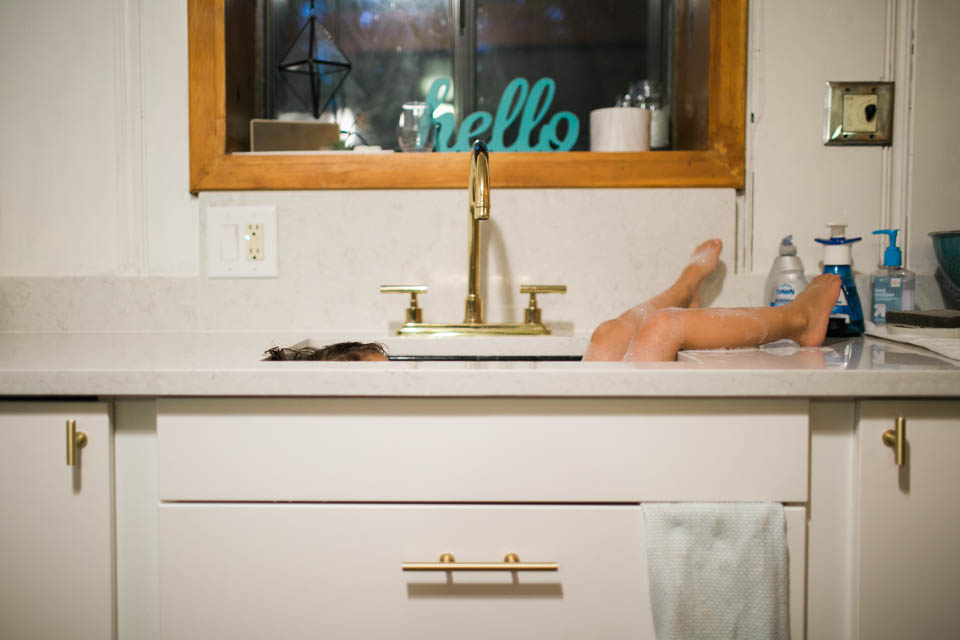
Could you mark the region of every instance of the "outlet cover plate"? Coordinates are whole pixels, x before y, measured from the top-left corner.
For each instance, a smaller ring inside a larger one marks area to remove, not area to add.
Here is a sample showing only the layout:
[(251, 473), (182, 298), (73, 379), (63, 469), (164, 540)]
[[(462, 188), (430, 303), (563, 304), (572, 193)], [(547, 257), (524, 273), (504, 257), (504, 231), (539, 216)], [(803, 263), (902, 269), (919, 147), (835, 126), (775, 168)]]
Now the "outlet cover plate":
[(831, 81), (826, 83), (824, 135), (824, 145), (892, 145), (894, 82), (841, 82)]
[[(206, 208), (207, 274), (209, 278), (269, 278), (278, 276), (277, 243), (277, 225), (276, 206), (257, 205), (253, 206), (210, 206)], [(263, 257), (257, 260), (248, 259), (248, 225), (259, 225), (262, 233), (256, 245)]]

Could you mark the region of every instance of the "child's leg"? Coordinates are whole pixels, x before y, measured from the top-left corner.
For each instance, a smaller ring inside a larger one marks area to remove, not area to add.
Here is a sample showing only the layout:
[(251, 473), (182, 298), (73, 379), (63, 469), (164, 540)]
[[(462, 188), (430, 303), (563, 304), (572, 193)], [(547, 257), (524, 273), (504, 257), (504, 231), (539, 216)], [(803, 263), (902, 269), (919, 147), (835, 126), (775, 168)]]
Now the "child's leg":
[(605, 361), (622, 360), (631, 341), (651, 313), (664, 308), (699, 306), (699, 289), (703, 279), (716, 268), (722, 243), (719, 239), (711, 239), (699, 245), (690, 256), (690, 260), (678, 279), (666, 290), (647, 301), (628, 310), (616, 318), (606, 321), (597, 327), (593, 334), (583, 359)]
[(748, 347), (790, 338), (803, 346), (820, 346), (825, 335), (830, 313), (839, 294), (840, 280), (836, 275), (822, 275), (813, 279), (810, 285), (790, 304), (780, 307), (763, 307), (736, 309), (663, 309), (651, 314), (637, 332), (629, 345), (624, 359), (635, 361), (674, 361), (678, 351), (684, 349), (706, 349)]

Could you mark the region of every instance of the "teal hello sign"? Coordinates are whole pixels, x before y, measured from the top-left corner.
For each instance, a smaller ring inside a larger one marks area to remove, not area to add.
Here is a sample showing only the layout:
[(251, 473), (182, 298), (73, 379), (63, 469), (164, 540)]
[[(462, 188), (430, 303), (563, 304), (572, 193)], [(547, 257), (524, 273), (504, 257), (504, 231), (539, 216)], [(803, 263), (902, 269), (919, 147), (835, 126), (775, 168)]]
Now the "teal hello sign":
[[(579, 121), (576, 115), (568, 111), (557, 112), (548, 121), (544, 122), (556, 91), (556, 82), (550, 78), (541, 78), (531, 86), (525, 78), (515, 78), (506, 87), (500, 99), (495, 116), (486, 111), (477, 111), (464, 118), (457, 132), (455, 116), (449, 113), (438, 116), (434, 119), (436, 130), (435, 149), (442, 152), (455, 151), (469, 151), (472, 141), (492, 128), (492, 132), (488, 146), (489, 151), (567, 151), (573, 148), (579, 134)], [(450, 94), (452, 83), (448, 78), (438, 78), (431, 86), (426, 99), (430, 115)], [(515, 140), (508, 145), (504, 140), (505, 132), (518, 121), (518, 132)], [(543, 122), (536, 141), (532, 140), (534, 129)], [(561, 137), (561, 122), (566, 124)]]

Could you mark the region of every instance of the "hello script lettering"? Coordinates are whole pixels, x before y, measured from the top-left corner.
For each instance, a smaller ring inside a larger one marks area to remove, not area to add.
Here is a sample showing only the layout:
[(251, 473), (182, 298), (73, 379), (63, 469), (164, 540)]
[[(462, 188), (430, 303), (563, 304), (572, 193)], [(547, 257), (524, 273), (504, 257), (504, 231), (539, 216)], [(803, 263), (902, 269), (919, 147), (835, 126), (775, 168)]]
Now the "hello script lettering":
[[(454, 114), (447, 113), (436, 117), (434, 121), (437, 128), (435, 148), (439, 151), (469, 151), (472, 141), (492, 127), (492, 133), (488, 147), (490, 151), (567, 151), (574, 147), (579, 133), (579, 122), (576, 115), (568, 111), (557, 112), (541, 129), (536, 144), (531, 141), (533, 130), (543, 121), (556, 93), (556, 82), (550, 78), (541, 78), (531, 87), (525, 78), (515, 78), (507, 86), (499, 102), (495, 118), (487, 111), (477, 111), (464, 118), (457, 134)], [(431, 86), (427, 96), (428, 113), (432, 113), (450, 94), (452, 83), (448, 78), (438, 78)], [(516, 139), (509, 145), (503, 140), (506, 132), (520, 117)], [(566, 129), (561, 139), (559, 124), (566, 122)], [(450, 144), (456, 132), (456, 142)]]

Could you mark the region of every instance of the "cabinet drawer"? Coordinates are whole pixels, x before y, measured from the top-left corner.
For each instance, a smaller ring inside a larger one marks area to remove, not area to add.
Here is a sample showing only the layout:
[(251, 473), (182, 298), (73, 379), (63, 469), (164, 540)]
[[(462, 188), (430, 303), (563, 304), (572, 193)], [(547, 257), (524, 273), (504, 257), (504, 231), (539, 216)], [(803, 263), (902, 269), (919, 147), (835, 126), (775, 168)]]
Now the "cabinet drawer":
[(158, 401), (160, 496), (165, 501), (602, 502), (678, 501), (754, 501), (805, 502), (807, 497), (808, 403), (804, 400), (487, 399), (175, 399)]
[[(560, 638), (654, 638), (647, 572), (643, 515), (639, 506), (255, 505), (168, 504), (160, 506), (160, 562), (161, 626), (164, 638), (182, 640), (197, 638), (327, 638), (350, 639), (413, 638), (423, 639)], [(501, 561), (506, 553), (516, 553), (521, 561), (558, 562), (557, 572), (477, 573), (413, 573), (400, 571), (403, 561), (436, 562), (441, 553), (452, 553), (458, 561)], [(804, 509), (792, 508), (787, 520), (791, 565), (791, 615), (794, 637), (802, 637), (803, 603)]]

